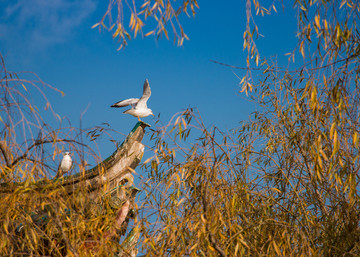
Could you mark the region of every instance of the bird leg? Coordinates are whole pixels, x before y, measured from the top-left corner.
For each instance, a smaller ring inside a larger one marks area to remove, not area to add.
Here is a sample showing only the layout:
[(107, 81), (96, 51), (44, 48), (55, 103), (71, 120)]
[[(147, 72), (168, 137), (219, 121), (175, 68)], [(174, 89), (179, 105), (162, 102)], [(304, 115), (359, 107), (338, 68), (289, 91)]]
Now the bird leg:
[(141, 121), (139, 115), (138, 117), (138, 121)]

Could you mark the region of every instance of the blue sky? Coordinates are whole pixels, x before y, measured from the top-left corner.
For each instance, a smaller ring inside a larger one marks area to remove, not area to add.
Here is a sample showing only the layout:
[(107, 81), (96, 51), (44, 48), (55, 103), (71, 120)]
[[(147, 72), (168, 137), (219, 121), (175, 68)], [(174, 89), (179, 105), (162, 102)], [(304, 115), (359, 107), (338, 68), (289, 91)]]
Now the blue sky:
[[(117, 51), (118, 45), (109, 32), (100, 32), (90, 28), (100, 20), (107, 7), (107, 1), (89, 0), (14, 0), (10, 1), (0, 0), (0, 51), (5, 58), (8, 71), (33, 71), (45, 82), (65, 92), (65, 96), (46, 90), (55, 111), (62, 117), (66, 117), (77, 127), (81, 113), (89, 106), (83, 118), (83, 127), (92, 127), (107, 121), (114, 129), (127, 134), (137, 121), (133, 116), (121, 114), (123, 110), (110, 108), (110, 105), (125, 98), (141, 96), (144, 79), (149, 78), (152, 94), (148, 104), (156, 116), (160, 113), (162, 123), (166, 124), (174, 114), (190, 106), (198, 108), (206, 125), (214, 125), (226, 130), (239, 126), (240, 121), (248, 119), (249, 115), (256, 108), (243, 93), (239, 93), (239, 80), (234, 72), (240, 77), (244, 75), (241, 70), (235, 70), (215, 64), (208, 60), (214, 60), (242, 67), (246, 66), (246, 52), (242, 50), (243, 42), (242, 36), (246, 23), (245, 1), (229, 1), (222, 3), (214, 0), (200, 1), (195, 18), (182, 17), (183, 27), (190, 39), (181, 48), (174, 45), (172, 40), (162, 39), (158, 41), (151, 37), (132, 40), (124, 50)], [(295, 12), (290, 5), (283, 11), (278, 3), (278, 12), (266, 17), (257, 16), (255, 20), (263, 37), (256, 41), (261, 55), (268, 57), (277, 55), (281, 65), (287, 64), (284, 54), (293, 50), (296, 45), (296, 23)], [(105, 142), (101, 150), (102, 157), (105, 157), (115, 149)], [(152, 116), (142, 119), (153, 126), (155, 119)]]

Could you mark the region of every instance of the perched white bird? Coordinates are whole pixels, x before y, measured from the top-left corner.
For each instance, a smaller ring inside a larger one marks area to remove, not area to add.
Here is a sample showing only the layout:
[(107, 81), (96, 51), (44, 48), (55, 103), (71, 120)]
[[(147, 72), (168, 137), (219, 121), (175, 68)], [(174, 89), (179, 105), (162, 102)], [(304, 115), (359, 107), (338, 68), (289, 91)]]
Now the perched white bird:
[(129, 104), (132, 108), (125, 111), (122, 113), (129, 114), (130, 114), (138, 118), (139, 122), (140, 121), (140, 117), (146, 117), (150, 115), (155, 115), (151, 112), (153, 111), (147, 107), (147, 102), (151, 95), (151, 91), (148, 80), (146, 78), (143, 88), (143, 94), (141, 98), (140, 99), (136, 98), (132, 98), (120, 101), (110, 106), (112, 107), (116, 107), (116, 108), (129, 106)]
[(55, 177), (56, 178), (57, 178), (61, 177), (71, 169), (72, 163), (72, 159), (69, 152), (65, 152), (64, 156), (59, 165), (57, 173)]

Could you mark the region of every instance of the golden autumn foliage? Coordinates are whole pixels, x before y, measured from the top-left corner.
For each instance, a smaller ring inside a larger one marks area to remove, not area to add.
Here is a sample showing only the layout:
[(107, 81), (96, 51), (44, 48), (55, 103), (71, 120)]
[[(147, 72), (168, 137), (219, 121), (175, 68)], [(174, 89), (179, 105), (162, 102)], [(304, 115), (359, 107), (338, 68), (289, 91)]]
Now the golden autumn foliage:
[[(144, 37), (153, 36), (158, 39), (163, 35), (169, 40), (169, 27), (174, 36), (174, 41), (179, 46), (183, 45), (184, 39), (189, 40), (188, 36), (185, 33), (180, 21), (180, 17), (182, 14), (190, 17), (190, 15), (195, 16), (196, 11), (199, 7), (196, 0), (183, 0), (179, 1), (167, 0), (147, 0), (142, 3), (137, 1), (119, 0), (110, 0), (106, 11), (103, 17), (98, 23), (94, 24), (92, 28), (106, 29), (112, 33), (112, 37), (116, 39), (117, 38), (120, 45), (119, 50), (128, 44), (128, 41), (140, 34)], [(114, 15), (117, 19), (112, 19)], [(145, 28), (148, 29), (144, 32)]]
[[(276, 12), (276, 2), (269, 8), (261, 7), (262, 1), (247, 0), (248, 25), (244, 34), (244, 48), (248, 50), (247, 68), (224, 64), (234, 69), (245, 70), (247, 75), (240, 77), (241, 91), (246, 92), (257, 107), (249, 121), (244, 121), (230, 132), (221, 131), (216, 126), (209, 128), (202, 121), (200, 114), (190, 109), (179, 115), (170, 124), (153, 132), (154, 156), (144, 166), (149, 173), (146, 190), (147, 197), (144, 203), (143, 221), (144, 239), (142, 246), (146, 256), (360, 256), (360, 220), (359, 175), (360, 89), (359, 84), (360, 42), (358, 25), (360, 10), (359, 1), (292, 1), (298, 12), (298, 45), (293, 52), (288, 54), (296, 69), (281, 68), (270, 59), (260, 58), (260, 51), (255, 44), (258, 33), (252, 14), (270, 14), (270, 9)], [(250, 64), (251, 60), (259, 67), (252, 69)], [(296, 61), (296, 52), (300, 53), (300, 61)]]
[[(87, 167), (86, 160), (93, 159), (99, 163), (99, 158), (92, 149), (83, 143), (83, 137), (92, 140), (106, 128), (94, 128), (90, 130), (82, 130), (63, 123), (67, 123), (53, 112), (44, 92), (50, 86), (41, 81), (35, 74), (31, 74), (35, 79), (25, 79), (29, 74), (7, 72), (4, 61), (1, 57), (0, 84), (0, 227), (0, 256), (129, 256), (128, 251), (132, 243), (120, 238), (125, 234), (128, 223), (127, 215), (134, 216), (133, 196), (128, 195), (124, 185), (120, 185), (109, 193), (103, 188), (93, 188), (91, 193), (87, 184), (80, 181)], [(67, 184), (63, 182), (70, 177), (54, 179), (60, 159), (58, 157), (64, 150), (71, 151), (74, 161), (73, 170), (78, 172), (79, 183)], [(54, 129), (41, 117), (41, 108), (42, 104), (54, 114), (54, 119), (60, 121), (59, 128)], [(118, 191), (123, 194), (124, 201), (114, 195)], [(102, 173), (104, 169), (98, 169), (93, 172), (95, 176)]]
[[(215, 126), (210, 128), (203, 122), (199, 113), (190, 108), (178, 115), (165, 126), (156, 128), (148, 135), (153, 143), (153, 156), (142, 163), (148, 177), (140, 186), (144, 193), (139, 204), (139, 216), (136, 222), (142, 234), (137, 248), (143, 256), (360, 256), (360, 251), (359, 146), (360, 120), (360, 90), (359, 81), (360, 66), (359, 1), (345, 0), (326, 1), (294, 0), (293, 3), (298, 12), (298, 45), (288, 55), (294, 69), (282, 68), (270, 59), (261, 58), (255, 42), (259, 32), (252, 15), (262, 15), (277, 12), (276, 1), (267, 9), (257, 0), (246, 0), (247, 27), (244, 36), (244, 48), (248, 53), (246, 67), (232, 67), (246, 70), (246, 75), (240, 78), (240, 87), (258, 107), (248, 121), (241, 121), (239, 126), (230, 131), (222, 131)], [(44, 147), (62, 142), (69, 144), (81, 155), (81, 141), (73, 134), (63, 134), (46, 126), (27, 97), (9, 90), (13, 82), (27, 91), (27, 84), (3, 70), (1, 104), (9, 108), (0, 114), (2, 124), (0, 154), (2, 183), (24, 182), (0, 201), (0, 250), (3, 255), (19, 255), (23, 254), (63, 256), (116, 255), (122, 248), (118, 241), (104, 237), (113, 221), (115, 213), (106, 199), (100, 206), (88, 201), (84, 192), (80, 190), (76, 195), (67, 196), (55, 182), (43, 187), (32, 182), (47, 176), (44, 170), (54, 166), (54, 158), (60, 151)], [(155, 19), (157, 27), (144, 35), (167, 35), (164, 25), (189, 8), (193, 11), (197, 5), (196, 1), (182, 1), (177, 12), (172, 6), (173, 1), (145, 1), (141, 7), (128, 5), (130, 11), (126, 28), (121, 6), (128, 1), (110, 1), (108, 11), (98, 26), (104, 26), (104, 18), (110, 18), (115, 3), (120, 11), (115, 22), (110, 21), (109, 28), (124, 46), (130, 37), (129, 29), (135, 36), (144, 28), (147, 16)], [(27, 129), (35, 124), (36, 129), (42, 128), (41, 137)], [(180, 30), (175, 36), (181, 45), (186, 35)], [(102, 247), (91, 248), (93, 242)], [(257, 68), (251, 69), (252, 59)], [(45, 222), (37, 217), (51, 220)], [(258, 78), (251, 80), (251, 74)], [(86, 166), (80, 163), (80, 169)]]

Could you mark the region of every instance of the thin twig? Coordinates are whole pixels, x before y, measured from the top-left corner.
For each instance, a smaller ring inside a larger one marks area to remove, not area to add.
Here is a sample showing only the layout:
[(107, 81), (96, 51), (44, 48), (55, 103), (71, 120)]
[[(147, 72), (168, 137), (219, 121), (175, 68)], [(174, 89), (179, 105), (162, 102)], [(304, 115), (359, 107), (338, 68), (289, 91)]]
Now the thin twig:
[[(249, 70), (267, 71), (289, 73), (296, 73), (300, 72), (306, 68), (306, 66), (304, 66), (300, 69), (292, 70), (280, 70), (283, 68), (279, 67), (276, 67), (273, 69), (256, 68), (242, 67), (232, 65), (228, 64), (213, 60), (209, 60), (209, 61), (217, 64), (235, 69), (245, 70)], [(326, 68), (341, 62), (349, 61), (351, 59), (359, 56), (359, 54), (355, 54), (343, 59), (341, 59), (336, 61), (319, 67), (307, 69), (309, 71), (313, 71)]]
[(75, 140), (63, 139), (53, 139), (51, 140), (39, 140), (37, 141), (26, 150), (24, 154), (20, 156), (13, 161), (10, 166), (11, 167), (15, 166), (17, 163), (23, 159), (27, 158), (27, 156), (30, 150), (36, 146), (48, 143), (52, 143), (57, 142), (57, 143), (61, 142), (76, 143), (82, 146), (85, 146), (82, 143)]

